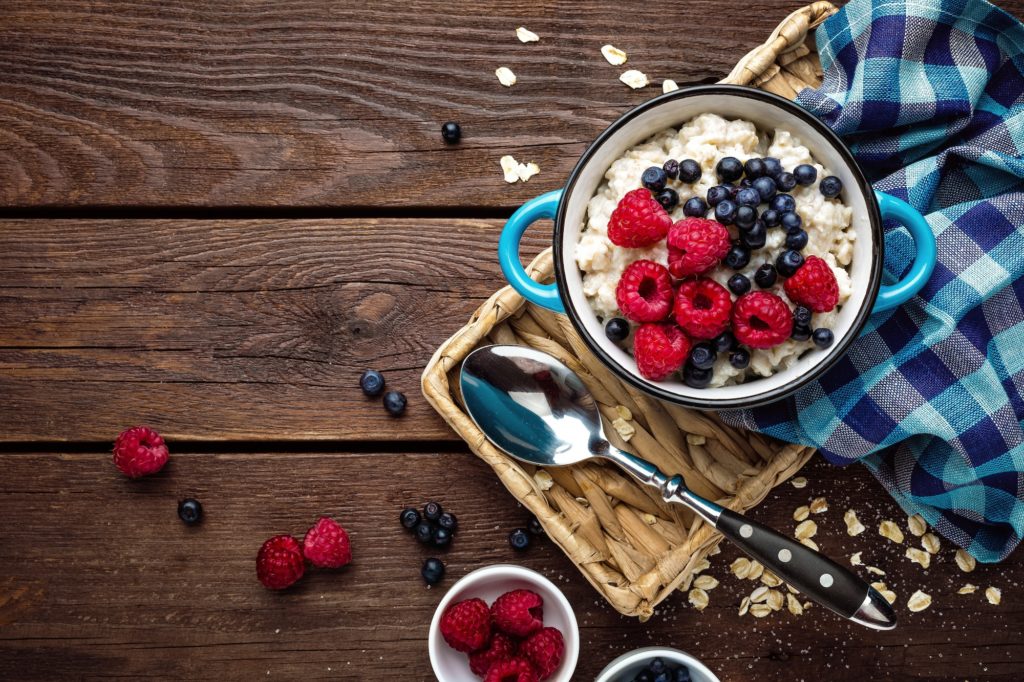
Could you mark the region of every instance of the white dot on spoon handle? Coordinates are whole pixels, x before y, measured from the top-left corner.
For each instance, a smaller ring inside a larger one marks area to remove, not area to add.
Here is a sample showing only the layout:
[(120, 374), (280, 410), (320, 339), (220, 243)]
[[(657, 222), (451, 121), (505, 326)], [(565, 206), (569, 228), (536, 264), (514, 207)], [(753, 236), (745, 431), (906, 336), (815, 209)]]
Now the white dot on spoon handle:
[(750, 538), (753, 533), (753, 528), (748, 524), (743, 524), (739, 530), (739, 534), (744, 538)]
[(833, 576), (827, 573), (822, 574), (819, 580), (820, 583), (823, 587), (828, 588), (832, 586), (833, 582)]

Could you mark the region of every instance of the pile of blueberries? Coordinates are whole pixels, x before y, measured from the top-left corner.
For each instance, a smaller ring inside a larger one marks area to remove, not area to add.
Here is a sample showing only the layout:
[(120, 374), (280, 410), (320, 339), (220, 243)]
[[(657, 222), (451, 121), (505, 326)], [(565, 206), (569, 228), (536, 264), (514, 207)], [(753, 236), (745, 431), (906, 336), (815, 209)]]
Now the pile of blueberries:
[(686, 666), (669, 664), (659, 657), (652, 659), (645, 668), (636, 674), (633, 678), (633, 682), (691, 682), (691, 674)]
[(382, 404), (390, 415), (397, 417), (402, 415), (406, 409), (407, 401), (406, 396), (398, 391), (389, 391), (384, 394), (385, 378), (381, 372), (374, 370), (366, 370), (360, 377), (360, 387), (366, 397), (377, 397), (383, 393)]
[[(400, 514), (400, 522), (403, 528), (412, 533), (421, 544), (440, 549), (448, 548), (458, 528), (458, 521), (454, 514), (445, 511), (440, 504), (434, 501), (429, 501), (423, 507), (422, 512), (412, 507), (404, 508)], [(427, 585), (433, 585), (441, 581), (444, 575), (444, 565), (439, 559), (431, 557), (426, 560), (421, 570), (421, 574)]]

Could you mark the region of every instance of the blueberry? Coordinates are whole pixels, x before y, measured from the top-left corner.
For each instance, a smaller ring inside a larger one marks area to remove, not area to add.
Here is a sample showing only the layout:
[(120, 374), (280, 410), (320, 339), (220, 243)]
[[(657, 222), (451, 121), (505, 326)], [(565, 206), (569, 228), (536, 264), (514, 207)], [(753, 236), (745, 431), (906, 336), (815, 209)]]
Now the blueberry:
[(690, 217), (704, 217), (708, 210), (708, 206), (704, 199), (695, 196), (689, 199), (684, 203), (683, 210), (684, 215)]
[(790, 250), (786, 250), (780, 254), (776, 260), (776, 267), (779, 273), (785, 277), (789, 277), (793, 275), (799, 267), (803, 264), (804, 260), (803, 256), (798, 251)]
[(443, 124), (441, 130), (442, 139), (448, 144), (456, 144), (461, 138), (461, 126), (456, 122), (450, 121)]
[(752, 185), (753, 189), (758, 192), (761, 202), (768, 202), (777, 194), (777, 186), (775, 181), (771, 177), (764, 176), (756, 179)]
[(623, 318), (610, 318), (605, 325), (605, 333), (608, 339), (614, 342), (620, 342), (624, 340), (629, 336), (630, 330), (629, 322)]
[(802, 220), (798, 214), (792, 211), (781, 214), (780, 220), (781, 226), (788, 232), (792, 232), (801, 228), (802, 224)]
[(734, 244), (724, 259), (727, 266), (734, 270), (739, 270), (745, 267), (749, 263), (751, 255), (750, 249), (742, 244)]
[(789, 172), (781, 172), (776, 179), (776, 184), (779, 191), (788, 192), (794, 189), (797, 185), (797, 181), (793, 173)]
[(806, 326), (810, 324), (812, 316), (812, 311), (807, 307), (798, 305), (794, 308), (793, 313), (794, 323), (800, 324)]
[(717, 185), (708, 189), (707, 196), (707, 202), (710, 206), (715, 207), (722, 201), (727, 199), (730, 197), (731, 187), (726, 185)]
[(715, 218), (721, 223), (725, 225), (729, 225), (733, 223), (735, 219), (738, 207), (732, 200), (726, 199), (719, 202), (715, 207)]
[(719, 179), (725, 182), (733, 182), (740, 179), (744, 172), (743, 164), (737, 158), (729, 156), (721, 159), (716, 166), (716, 174)]
[(648, 666), (648, 670), (653, 673), (657, 674), (666, 671), (666, 666), (663, 658), (657, 657), (650, 662)]
[(414, 532), (418, 541), (423, 544), (429, 544), (433, 541), (434, 531), (434, 525), (426, 521), (421, 521), (415, 528)]
[(438, 583), (443, 579), (445, 572), (445, 566), (438, 558), (427, 558), (424, 563), (421, 570), (421, 574), (427, 585), (434, 585)]
[(752, 250), (762, 249), (766, 244), (767, 230), (762, 221), (758, 220), (747, 230), (741, 231), (740, 236), (740, 241), (747, 247)]
[(808, 235), (806, 231), (798, 228), (794, 231), (788, 233), (786, 239), (786, 244), (787, 248), (799, 251), (806, 247), (808, 240)]
[(716, 359), (716, 352), (710, 344), (705, 342), (694, 345), (690, 353), (689, 362), (695, 367), (699, 369), (708, 369), (712, 368)]
[(187, 498), (180, 501), (178, 507), (178, 516), (186, 525), (194, 525), (201, 521), (203, 512), (201, 503), (197, 500), (193, 498)]
[(834, 334), (830, 329), (824, 328), (818, 328), (813, 331), (813, 341), (816, 346), (823, 349), (830, 347), (834, 341)]
[(432, 543), (434, 547), (441, 548), (446, 547), (451, 543), (452, 535), (450, 531), (444, 528), (436, 527), (433, 532)]
[(756, 209), (749, 206), (738, 206), (734, 222), (740, 230), (748, 230), (754, 226), (758, 215)]
[(836, 197), (842, 192), (843, 186), (842, 182), (837, 176), (829, 176), (822, 179), (819, 185), (819, 190), (822, 195), (828, 198), (832, 198)]
[(792, 330), (791, 337), (794, 340), (800, 342), (808, 340), (811, 336), (811, 329), (806, 326), (794, 323)]
[[(737, 343), (734, 335), (730, 331), (726, 331), (721, 334), (712, 340), (712, 344), (717, 353), (725, 352), (732, 349)], [(746, 286), (749, 290), (749, 279)], [(741, 277), (743, 275), (737, 275)]]
[(734, 294), (738, 296), (748, 292), (751, 288), (750, 280), (744, 275), (737, 273), (730, 277), (727, 283), (729, 290)]
[(736, 201), (740, 206), (757, 207), (761, 202), (761, 196), (758, 190), (753, 187), (749, 187), (745, 188), (742, 188), (737, 192)]
[(790, 194), (778, 194), (770, 201), (770, 208), (774, 210), (781, 215), (785, 213), (795, 211), (796, 205), (795, 199)]
[(777, 282), (777, 272), (774, 266), (768, 262), (759, 267), (754, 276), (754, 280), (759, 287), (764, 289), (772, 287)]
[(731, 353), (729, 357), (730, 364), (735, 368), (740, 369), (746, 369), (749, 365), (750, 359), (750, 355), (749, 351), (743, 348), (738, 348)]
[(666, 188), (658, 192), (655, 197), (658, 202), (669, 212), (673, 211), (678, 206), (679, 200), (679, 195), (673, 188)]
[(691, 676), (689, 670), (684, 665), (676, 670), (676, 674), (674, 682), (691, 682)]
[(400, 515), (400, 524), (407, 530), (413, 531), (421, 522), (421, 516), (418, 510), (411, 508), (405, 508)]
[(678, 177), (679, 169), (679, 162), (672, 159), (670, 159), (665, 161), (662, 167), (667, 177), (674, 180)]
[(776, 178), (783, 170), (781, 163), (777, 158), (771, 157), (765, 157), (764, 161), (766, 173), (769, 177)]
[(369, 397), (376, 397), (382, 393), (385, 385), (385, 381), (384, 377), (380, 372), (373, 370), (365, 370), (360, 378), (360, 386), (364, 394)]
[(800, 164), (793, 169), (793, 174), (798, 184), (802, 186), (808, 186), (813, 184), (817, 178), (817, 171), (814, 166), (807, 164)]
[(667, 176), (665, 172), (662, 168), (655, 166), (651, 166), (644, 171), (641, 177), (641, 184), (646, 188), (654, 192), (659, 192), (665, 188), (667, 180)]
[(728, 187), (730, 194), (729, 198), (735, 201), (738, 193), (743, 186), (740, 184), (732, 185), (734, 184), (727, 184), (723, 186)]
[(437, 522), (438, 526), (448, 531), (453, 534), (457, 531), (458, 525), (457, 517), (455, 515), (448, 512), (443, 512), (438, 518)]
[(404, 413), (407, 403), (407, 399), (403, 393), (396, 391), (390, 391), (384, 394), (383, 401), (384, 407), (390, 415), (397, 417)]
[(769, 209), (761, 213), (761, 219), (768, 228), (777, 227), (780, 223), (780, 214), (773, 209)]
[(521, 552), (525, 551), (529, 548), (531, 540), (529, 535), (525, 529), (520, 528), (512, 531), (508, 536), (508, 542), (511, 548), (517, 552)]
[(683, 374), (683, 380), (690, 387), (699, 389), (707, 387), (711, 380), (714, 372), (710, 369), (702, 369), (695, 366), (691, 363), (687, 362), (684, 367)]
[(535, 536), (541, 536), (545, 535), (545, 531), (542, 525), (537, 518), (531, 518), (528, 524), (528, 529), (531, 534)]
[(423, 515), (428, 521), (435, 522), (438, 520), (444, 511), (442, 506), (437, 501), (428, 501), (423, 508)]
[(702, 170), (700, 165), (694, 159), (686, 159), (679, 163), (679, 181), (689, 184), (697, 182), (702, 177)]
[(765, 175), (766, 169), (763, 159), (755, 157), (747, 160), (744, 167), (746, 177), (752, 180), (755, 180)]

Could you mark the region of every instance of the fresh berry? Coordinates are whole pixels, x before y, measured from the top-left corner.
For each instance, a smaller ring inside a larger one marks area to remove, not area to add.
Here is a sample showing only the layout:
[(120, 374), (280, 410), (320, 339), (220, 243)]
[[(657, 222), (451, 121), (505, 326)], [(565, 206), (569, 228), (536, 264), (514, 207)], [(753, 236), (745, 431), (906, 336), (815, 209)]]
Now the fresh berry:
[(469, 655), (470, 670), (479, 677), (484, 678), (492, 666), (498, 663), (507, 661), (515, 657), (517, 649), (516, 642), (503, 633), (495, 633), (487, 647)]
[(760, 218), (768, 228), (780, 226), (780, 214), (773, 209), (769, 209), (761, 213)]
[(722, 333), (728, 326), (732, 302), (729, 291), (713, 280), (708, 278), (684, 281), (678, 288), (673, 312), (678, 325), (694, 339), (711, 339)]
[(527, 589), (518, 589), (506, 593), (497, 598), (491, 607), (491, 614), (495, 627), (501, 631), (514, 637), (526, 637), (543, 628), (543, 599), (537, 594)]
[(639, 326), (634, 339), (634, 357), (639, 373), (644, 377), (653, 381), (661, 381), (680, 369), (690, 350), (691, 343), (682, 330), (672, 324), (663, 324), (649, 323)]
[(698, 217), (703, 218), (706, 214), (708, 210), (708, 206), (704, 199), (695, 196), (687, 200), (683, 206), (683, 212), (685, 216), (692, 217)]
[(478, 598), (460, 601), (451, 605), (442, 614), (439, 625), (440, 632), (444, 640), (451, 648), (464, 653), (471, 653), (482, 649), (490, 642), (492, 620), (490, 611), (484, 601)]
[(791, 338), (796, 341), (799, 342), (807, 341), (811, 336), (811, 329), (807, 326), (794, 323), (791, 334)]
[(704, 343), (695, 344), (690, 352), (689, 363), (699, 369), (709, 369), (713, 367), (717, 354), (711, 343)]
[(201, 503), (197, 500), (193, 498), (187, 498), (180, 501), (178, 507), (178, 515), (181, 520), (188, 525), (195, 525), (201, 521), (203, 511)]
[(616, 289), (616, 300), (620, 309), (628, 319), (638, 322), (653, 322), (662, 320), (668, 315), (671, 309), (673, 298), (672, 284), (668, 268), (651, 260), (638, 260), (629, 265), (623, 272)]
[(703, 369), (696, 367), (690, 363), (687, 363), (683, 371), (683, 377), (684, 383), (693, 388), (701, 389), (707, 387), (713, 376), (713, 369)]
[(629, 248), (638, 248), (652, 245), (664, 238), (672, 224), (672, 219), (662, 206), (647, 189), (640, 188), (627, 193), (612, 212), (608, 225), (607, 236), (612, 243), (618, 246)]
[(256, 563), (257, 578), (268, 589), (280, 590), (289, 587), (301, 578), (305, 571), (305, 562), (300, 544), (295, 538), (289, 535), (278, 535), (268, 539), (261, 547), (258, 553)]
[(518, 552), (524, 552), (529, 548), (531, 540), (530, 541), (530, 536), (525, 529), (520, 528), (512, 531), (508, 536), (508, 542), (511, 548)]
[(808, 186), (813, 184), (817, 178), (817, 171), (814, 166), (807, 164), (800, 164), (794, 168), (793, 173), (797, 183), (802, 186)]
[(735, 295), (739, 296), (748, 292), (751, 288), (750, 280), (745, 275), (737, 273), (730, 277), (727, 282), (729, 290)]
[(400, 524), (407, 530), (412, 531), (418, 526), (421, 520), (420, 512), (413, 508), (405, 508), (400, 515)]
[(766, 174), (766, 167), (763, 159), (755, 157), (747, 160), (744, 165), (745, 176), (751, 180), (755, 180), (760, 178)]
[(806, 326), (809, 326), (812, 318), (812, 312), (807, 306), (797, 305), (793, 310), (794, 324), (798, 324)]
[(738, 369), (744, 369), (748, 367), (750, 362), (750, 354), (748, 350), (742, 348), (738, 348), (730, 353), (729, 361), (732, 366)]
[(444, 511), (442, 506), (437, 501), (428, 501), (424, 506), (423, 511), (423, 515), (428, 521), (437, 522)]
[(421, 570), (421, 575), (427, 585), (434, 585), (442, 581), (445, 574), (445, 566), (439, 559), (431, 557), (425, 560)]
[(766, 173), (769, 177), (776, 178), (779, 174), (783, 172), (783, 168), (779, 159), (772, 157), (765, 157), (763, 160), (765, 165)]
[(804, 258), (800, 252), (793, 250), (786, 250), (779, 255), (776, 260), (776, 268), (781, 276), (790, 277), (803, 265)]
[(164, 440), (156, 431), (144, 426), (138, 426), (127, 429), (119, 434), (115, 442), (113, 450), (113, 461), (117, 468), (124, 474), (130, 478), (135, 478), (156, 473), (162, 469), (168, 460), (169, 452)]
[(534, 518), (531, 518), (528, 524), (528, 529), (531, 534), (535, 536), (541, 536), (545, 535), (545, 531), (543, 526), (538, 519)]
[(748, 265), (751, 257), (751, 252), (749, 248), (741, 243), (734, 243), (724, 259), (725, 264), (733, 270), (740, 270)]
[(565, 644), (562, 634), (558, 629), (551, 627), (544, 627), (521, 643), (518, 652), (531, 663), (536, 671), (540, 680), (546, 680), (556, 671), (563, 659), (565, 651)]
[(450, 121), (443, 124), (441, 130), (442, 139), (448, 144), (456, 144), (461, 138), (461, 126), (456, 122)]
[(832, 198), (836, 197), (842, 192), (843, 186), (842, 182), (837, 176), (830, 176), (823, 178), (819, 184), (819, 190), (822, 195), (828, 198)]
[(834, 334), (830, 329), (824, 328), (818, 328), (814, 330), (812, 335), (814, 344), (820, 348), (824, 349), (830, 347), (834, 342)]
[(802, 228), (802, 219), (796, 212), (792, 211), (781, 214), (780, 224), (787, 233), (789, 233)]
[(667, 239), (669, 271), (673, 277), (680, 278), (703, 273), (715, 267), (730, 249), (730, 238), (728, 230), (718, 222), (701, 218), (686, 218), (675, 223), (669, 231)]
[(784, 192), (788, 192), (794, 189), (797, 185), (797, 181), (793, 173), (789, 172), (781, 172), (775, 179), (778, 190)]
[(809, 256), (803, 264), (792, 276), (787, 279), (784, 286), (787, 296), (795, 303), (806, 306), (815, 312), (829, 312), (837, 305), (839, 296), (838, 284), (831, 268), (824, 260), (816, 256)]
[(734, 201), (730, 199), (726, 199), (717, 203), (715, 207), (715, 219), (724, 225), (731, 225), (735, 220), (738, 207)]
[(655, 198), (667, 212), (671, 212), (678, 206), (679, 200), (679, 195), (673, 188), (666, 188), (657, 193)]
[(716, 165), (716, 174), (719, 179), (724, 182), (734, 182), (739, 179), (743, 175), (744, 169), (743, 165), (736, 157), (723, 157)]
[(606, 323), (604, 329), (607, 338), (614, 342), (619, 342), (624, 340), (629, 336), (630, 330), (630, 326), (628, 321), (622, 318), (611, 318)]
[(396, 417), (402, 415), (406, 409), (407, 403), (406, 397), (403, 393), (396, 391), (388, 391), (383, 398), (383, 404), (387, 412), (392, 416)]
[(799, 251), (806, 247), (809, 239), (808, 233), (802, 229), (798, 229), (787, 234), (785, 242), (787, 248), (790, 249)]
[(758, 216), (756, 209), (749, 206), (739, 206), (737, 209), (734, 223), (741, 231), (749, 230), (756, 223)]
[(762, 221), (757, 220), (750, 228), (742, 231), (740, 235), (740, 240), (742, 244), (752, 250), (762, 249), (765, 245), (767, 240), (767, 229)]
[(421, 521), (415, 528), (414, 533), (418, 541), (423, 544), (429, 544), (433, 542), (434, 525), (427, 521)]
[(790, 194), (777, 194), (769, 203), (770, 208), (774, 210), (781, 215), (785, 213), (795, 211), (796, 205), (795, 199)]
[(768, 202), (777, 194), (777, 187), (776, 182), (771, 178), (766, 176), (757, 178), (752, 184), (752, 188), (757, 192), (761, 202)]
[(649, 663), (648, 668), (649, 671), (655, 674), (659, 674), (666, 671), (666, 665), (663, 658), (656, 657)]
[(726, 331), (713, 339), (712, 345), (716, 352), (721, 353), (733, 349), (736, 345), (736, 340), (732, 332)]
[(753, 348), (769, 348), (779, 344), (788, 338), (792, 329), (792, 314), (786, 303), (779, 297), (769, 292), (757, 291), (744, 295), (737, 300), (732, 311), (733, 332), (739, 342)]
[(538, 677), (531, 664), (525, 658), (513, 658), (506, 661), (500, 661), (492, 665), (483, 681), (485, 682), (538, 682)]
[(707, 193), (707, 204), (712, 207), (717, 207), (718, 204), (723, 201), (730, 198), (731, 194), (731, 186), (725, 185), (717, 185), (710, 188)]
[(364, 394), (369, 397), (375, 397), (379, 395), (383, 392), (385, 385), (385, 380), (383, 374), (375, 370), (365, 370), (360, 377), (360, 386)]
[(444, 548), (451, 544), (452, 535), (450, 531), (441, 527), (437, 527), (433, 529), (432, 543), (435, 548)]
[(702, 170), (700, 164), (696, 161), (692, 159), (686, 159), (681, 162), (679, 168), (679, 180), (690, 185), (698, 181), (702, 175)]
[(448, 531), (453, 534), (457, 531), (458, 525), (458, 521), (456, 516), (448, 512), (444, 512), (438, 517), (437, 522), (438, 526)]
[(306, 533), (303, 542), (302, 550), (306, 559), (315, 566), (322, 568), (339, 568), (351, 562), (352, 556), (350, 543), (347, 532), (335, 521), (331, 518), (322, 516), (316, 522)]
[(761, 202), (761, 197), (758, 191), (753, 187), (745, 187), (747, 188), (742, 188), (737, 192), (736, 201), (740, 206), (744, 206), (756, 208)]
[(644, 171), (641, 177), (641, 184), (650, 191), (657, 193), (664, 189), (668, 179), (665, 170), (656, 166), (651, 166)]
[(754, 276), (755, 283), (762, 289), (766, 289), (771, 287), (777, 282), (777, 272), (774, 266), (768, 262), (759, 267)]
[(679, 162), (673, 159), (669, 159), (664, 162), (662, 168), (668, 178), (673, 180), (678, 177), (679, 169)]

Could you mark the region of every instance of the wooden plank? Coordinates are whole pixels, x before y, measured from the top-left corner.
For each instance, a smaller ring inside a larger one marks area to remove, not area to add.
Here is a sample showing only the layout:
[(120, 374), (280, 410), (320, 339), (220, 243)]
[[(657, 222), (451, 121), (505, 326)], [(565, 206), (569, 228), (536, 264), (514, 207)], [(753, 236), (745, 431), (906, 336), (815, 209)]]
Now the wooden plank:
[[(706, 0), (666, 4), (625, 17), (620, 3), (609, 0), (573, 4), (519, 0), (501, 4), (432, 0), (395, 7), (393, 2), (362, 2), (241, 0), (233, 3), (125, 3), (112, 0), (16, 0), (0, 3), (0, 206), (476, 206), (509, 207), (560, 185), (587, 144), (623, 111), (659, 93), (662, 78), (684, 82), (725, 75), (743, 54), (765, 40), (778, 23), (801, 4), (792, 0), (765, 0), (753, 13), (747, 5)], [(506, 153), (540, 164), (542, 174), (527, 184), (505, 185), (497, 161)], [(625, 68), (640, 68), (655, 81), (650, 88), (634, 92), (616, 79)], [(461, 121), (466, 139), (456, 148), (446, 148), (438, 135), (442, 121)], [(598, 52), (609, 41), (629, 51), (629, 66), (613, 67)], [(509, 90), (493, 76), (498, 66), (512, 67), (520, 81)], [(540, 43), (523, 45), (513, 31), (524, 24), (542, 36)]]
[[(149, 423), (177, 440), (282, 439), (449, 439), (455, 437), (419, 394), (419, 376), (433, 350), (467, 321), (474, 309), (504, 283), (495, 257), (500, 222), (466, 220), (226, 221), (27, 221), (0, 222), (0, 440), (109, 440), (131, 422)], [(405, 392), (411, 401), (406, 416), (397, 422), (358, 390), (358, 375), (368, 366), (384, 371), (391, 387)], [(524, 252), (537, 253), (550, 239), (540, 227), (525, 241)]]
[[(830, 511), (818, 516), (820, 545), (837, 557), (863, 550), (864, 560), (888, 571), (885, 581), (899, 594), (900, 627), (892, 633), (875, 633), (850, 625), (818, 607), (799, 618), (781, 612), (762, 620), (737, 616), (738, 602), (755, 586), (728, 575), (732, 549), (714, 558), (709, 573), (722, 581), (703, 614), (690, 609), (683, 594), (673, 597), (647, 625), (619, 616), (603, 603), (558, 549), (543, 539), (524, 555), (514, 555), (505, 544), (505, 533), (528, 519), (484, 465), (469, 454), (178, 454), (158, 477), (131, 482), (119, 477), (105, 454), (0, 455), (0, 516), (18, 521), (0, 526), (0, 678), (26, 680), (125, 678), (249, 680), (269, 679), (432, 680), (424, 639), (435, 605), (454, 580), (481, 565), (516, 561), (556, 579), (574, 605), (581, 627), (582, 655), (575, 679), (591, 680), (605, 663), (626, 650), (653, 644), (672, 645), (700, 656), (724, 680), (1018, 680), (1024, 665), (1024, 605), (1018, 592), (1024, 573), (1020, 551), (1000, 566), (981, 566), (969, 576), (958, 571), (947, 541), (927, 573), (902, 557), (903, 550), (873, 532), (880, 518), (905, 518), (863, 468), (835, 469), (818, 460), (809, 467), (810, 486), (801, 491), (786, 485), (770, 496), (756, 517), (785, 529), (793, 528), (792, 509), (818, 494), (829, 497)], [(267, 592), (254, 579), (254, 554), (271, 533), (300, 533), (322, 513), (335, 515), (350, 529), (356, 559), (348, 570), (312, 573), (298, 587), (282, 593)], [(425, 589), (417, 573), (427, 554), (396, 523), (400, 507), (436, 497), (461, 518), (455, 546), (443, 556), (450, 576), (439, 589)], [(178, 498), (193, 494), (203, 501), (207, 519), (198, 528), (185, 527), (174, 515)], [(981, 594), (955, 595), (965, 581), (1004, 588), (1002, 606), (990, 606)], [(841, 516), (851, 503), (871, 530), (856, 538), (846, 536)], [(911, 615), (905, 601), (919, 587), (936, 599), (930, 610)]]

